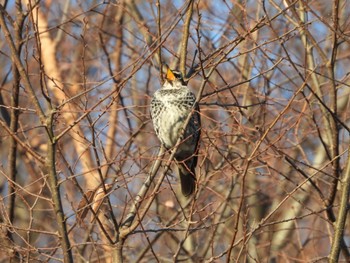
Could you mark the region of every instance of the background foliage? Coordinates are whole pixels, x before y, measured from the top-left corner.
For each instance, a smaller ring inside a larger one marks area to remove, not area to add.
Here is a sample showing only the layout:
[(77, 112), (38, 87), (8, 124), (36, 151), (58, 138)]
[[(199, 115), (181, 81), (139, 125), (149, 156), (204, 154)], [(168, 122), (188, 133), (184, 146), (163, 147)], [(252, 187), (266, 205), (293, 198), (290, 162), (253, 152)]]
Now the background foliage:
[[(350, 2), (346, 0), (320, 1), (291, 0), (239, 1), (142, 1), (132, 0), (110, 1), (18, 1), (1, 1), (0, 56), (0, 137), (1, 141), (0, 198), (0, 257), (3, 262), (13, 261), (118, 262), (165, 262), (169, 261), (210, 262), (283, 262), (350, 261), (348, 205), (350, 168), (348, 153), (349, 129)], [(181, 196), (178, 181), (172, 170), (170, 152), (159, 151), (159, 144), (150, 121), (149, 104), (153, 93), (160, 88), (162, 80), (161, 67), (165, 63), (188, 74), (190, 89), (197, 95), (201, 109), (202, 133), (199, 163), (197, 170), (197, 193), (186, 201)]]

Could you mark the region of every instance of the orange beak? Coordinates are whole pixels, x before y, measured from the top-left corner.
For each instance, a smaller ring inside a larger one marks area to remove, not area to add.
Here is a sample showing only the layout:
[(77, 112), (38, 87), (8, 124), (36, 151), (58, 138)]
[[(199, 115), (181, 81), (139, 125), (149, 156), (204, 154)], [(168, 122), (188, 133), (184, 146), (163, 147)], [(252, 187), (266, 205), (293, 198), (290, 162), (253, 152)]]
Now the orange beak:
[(176, 77), (175, 76), (172, 71), (168, 68), (167, 70), (166, 79), (169, 81), (174, 81)]

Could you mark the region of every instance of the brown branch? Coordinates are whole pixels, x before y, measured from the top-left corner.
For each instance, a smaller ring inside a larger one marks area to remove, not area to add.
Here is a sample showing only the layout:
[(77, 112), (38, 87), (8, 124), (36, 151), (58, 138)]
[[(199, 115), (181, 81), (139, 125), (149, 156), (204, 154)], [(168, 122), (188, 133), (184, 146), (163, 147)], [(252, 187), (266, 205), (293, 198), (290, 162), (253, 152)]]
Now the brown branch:
[[(161, 7), (160, 0), (157, 0), (156, 4), (157, 8), (158, 17), (156, 18), (158, 19), (157, 21), (158, 39), (159, 43), (163, 42), (162, 41), (161, 20)], [(162, 49), (160, 45), (158, 48), (159, 66), (159, 68), (161, 73), (160, 75), (161, 83), (163, 83), (164, 82), (163, 69), (162, 53)]]
[(18, 54), (18, 51), (6, 23), (4, 15), (7, 14), (5, 10), (1, 4), (0, 5), (0, 25), (4, 33), (4, 35), (8, 44), (10, 48), (13, 61), (17, 68), (21, 77), (24, 86), (27, 91), (30, 95), (30, 99), (33, 103), (39, 118), (42, 124), (45, 125), (46, 123), (46, 117), (33, 88), (31, 84), (28, 76), (24, 67)]
[(64, 261), (66, 263), (73, 263), (72, 249), (70, 243), (66, 223), (66, 219), (64, 213), (60, 192), (60, 188), (58, 182), (58, 177), (56, 169), (56, 142), (54, 138), (53, 130), (53, 126), (52, 119), (54, 114), (53, 112), (48, 125), (48, 129), (49, 137), (47, 143), (47, 150), (46, 167), (48, 174), (48, 179), (50, 187), (56, 220), (58, 225), (59, 238), (61, 243), (63, 253)]
[(334, 263), (338, 262), (340, 253), (342, 247), (344, 247), (343, 250), (346, 249), (346, 244), (344, 241), (344, 234), (347, 216), (349, 211), (349, 207), (348, 202), (350, 194), (350, 146), (348, 149), (348, 157), (347, 161), (346, 166), (343, 173), (343, 177), (341, 181), (340, 188), (341, 194), (339, 206), (339, 210), (337, 219), (335, 223), (335, 232), (334, 236), (332, 240), (331, 251), (329, 257), (329, 262)]
[[(15, 193), (16, 189), (14, 184), (10, 183), (17, 181), (17, 141), (14, 136), (10, 136), (10, 142), (8, 162), (9, 170), (9, 179), (10, 177), (8, 195), (10, 196), (8, 204), (8, 216), (11, 223), (14, 221), (15, 209), (15, 203), (16, 197)], [(20, 112), (17, 108), (19, 104), (20, 76), (17, 68), (14, 62), (12, 68), (13, 76), (13, 80), (11, 101), (10, 120), (10, 128), (11, 134), (16, 134), (18, 129), (19, 116)], [(21, 1), (16, 1), (17, 16), (17, 20), (15, 24), (14, 44), (17, 51), (17, 55), (20, 56), (21, 52), (21, 39), (22, 29), (23, 23), (25, 18), (22, 11), (22, 6)], [(12, 235), (10, 231), (8, 231), (7, 234), (10, 239), (12, 239)]]
[(186, 77), (186, 61), (188, 50), (187, 51), (189, 36), (190, 25), (191, 21), (193, 12), (194, 1), (192, 0), (190, 0), (187, 10), (186, 15), (186, 19), (184, 24), (183, 27), (182, 39), (180, 53), (180, 71), (184, 77), (185, 75)]
[(284, 108), (277, 116), (269, 126), (256, 144), (254, 148), (249, 155), (247, 159), (247, 164), (246, 162), (245, 168), (241, 176), (242, 180), (241, 191), (241, 196), (237, 213), (236, 221), (235, 225), (233, 229), (236, 230), (232, 238), (230, 246), (228, 250), (227, 262), (231, 261), (231, 255), (232, 249), (234, 246), (235, 241), (237, 233), (238, 226), (240, 219), (239, 215), (241, 210), (243, 206), (245, 195), (245, 179), (247, 176), (248, 170), (252, 162), (252, 161), (258, 153), (258, 150), (265, 139), (271, 130), (276, 124), (277, 122), (285, 113), (290, 107), (292, 103), (296, 98), (300, 92), (304, 89), (306, 85), (306, 80), (300, 87), (293, 95), (292, 97), (288, 103)]
[(15, 134), (14, 134), (4, 121), (0, 120), (0, 123), (1, 125), (5, 130), (8, 134), (10, 136), (24, 149), (32, 156), (41, 163), (45, 163), (45, 158), (39, 154), (34, 151), (30, 146), (25, 143)]
[[(332, 116), (337, 116), (337, 86), (335, 80), (335, 66), (337, 54), (338, 44), (338, 37), (336, 32), (338, 27), (338, 14), (339, 0), (333, 0), (333, 29), (334, 27), (332, 46), (332, 50), (330, 62), (327, 65), (328, 70), (331, 80), (331, 87), (328, 91), (330, 104), (327, 118), (330, 114), (332, 118), (329, 118), (329, 127), (327, 127), (327, 131), (331, 136), (331, 140), (332, 141), (328, 142), (332, 158), (339, 155), (339, 130), (337, 126), (337, 119)], [(331, 181), (331, 185), (329, 193), (327, 199), (327, 207), (333, 205), (337, 191), (338, 179), (340, 175), (340, 162), (338, 158), (332, 165), (333, 174), (333, 178)]]

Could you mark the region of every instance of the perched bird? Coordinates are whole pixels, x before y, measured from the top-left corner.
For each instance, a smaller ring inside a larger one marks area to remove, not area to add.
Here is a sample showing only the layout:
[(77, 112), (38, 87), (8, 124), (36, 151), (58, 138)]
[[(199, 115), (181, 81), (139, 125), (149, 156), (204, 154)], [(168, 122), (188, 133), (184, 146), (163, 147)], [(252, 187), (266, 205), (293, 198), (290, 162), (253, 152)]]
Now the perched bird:
[[(168, 67), (164, 84), (154, 95), (151, 102), (151, 116), (156, 134), (163, 146), (167, 149), (173, 148), (176, 144), (181, 134), (182, 134), (181, 142), (175, 154), (175, 159), (177, 168), (177, 172), (180, 178), (182, 194), (187, 197), (191, 195), (195, 189), (195, 168), (197, 164), (200, 133), (200, 117), (198, 104), (194, 105), (196, 100), (195, 96), (188, 88), (180, 72), (172, 71)], [(186, 128), (184, 125), (190, 113), (193, 114)]]

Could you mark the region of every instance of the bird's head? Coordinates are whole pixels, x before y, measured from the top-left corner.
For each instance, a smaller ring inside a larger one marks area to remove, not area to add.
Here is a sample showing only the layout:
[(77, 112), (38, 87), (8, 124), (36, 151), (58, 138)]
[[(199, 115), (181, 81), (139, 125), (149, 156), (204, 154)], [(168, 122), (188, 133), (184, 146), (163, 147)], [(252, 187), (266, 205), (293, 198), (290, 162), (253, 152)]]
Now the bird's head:
[(165, 78), (166, 82), (168, 82), (171, 86), (176, 87), (186, 86), (186, 83), (183, 78), (182, 73), (176, 70), (172, 70), (169, 68), (167, 68), (167, 70)]

